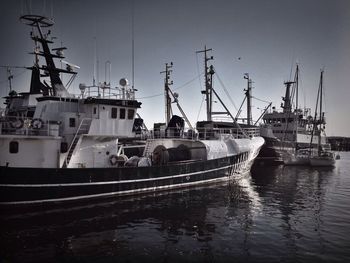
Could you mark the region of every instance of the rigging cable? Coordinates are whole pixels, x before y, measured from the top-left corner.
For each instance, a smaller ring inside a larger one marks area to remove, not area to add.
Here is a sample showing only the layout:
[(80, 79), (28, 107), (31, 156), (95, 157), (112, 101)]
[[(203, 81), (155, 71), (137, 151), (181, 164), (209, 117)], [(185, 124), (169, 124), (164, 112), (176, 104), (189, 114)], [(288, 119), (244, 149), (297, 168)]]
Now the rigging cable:
[(65, 86), (68, 91), (70, 87), (74, 80), (76, 76), (76, 74), (73, 74), (66, 84)]
[(202, 101), (200, 106), (199, 111), (197, 115), (197, 119), (196, 122), (198, 122), (199, 116), (201, 112), (202, 106), (205, 99), (204, 93), (202, 96)]
[[(194, 81), (202, 75), (203, 75), (203, 73), (198, 76), (197, 76), (194, 78), (188, 81), (182, 85), (178, 87), (173, 89), (173, 91), (181, 89), (188, 85)], [(164, 94), (164, 92), (160, 93), (148, 96), (136, 98), (139, 99), (145, 99), (152, 98), (160, 96), (163, 96)]]
[(197, 70), (198, 78), (200, 86), (200, 91), (201, 91), (203, 90), (202, 83), (200, 80), (200, 76), (205, 73), (200, 73), (199, 66), (198, 57), (198, 53), (196, 53), (196, 60)]
[[(20, 73), (12, 75), (13, 78), (17, 77), (21, 75), (27, 71), (28, 70), (24, 70), (20, 72)], [(0, 84), (2, 84), (6, 82), (8, 82), (8, 78), (5, 79), (7, 80), (4, 80), (0, 81)]]
[(264, 103), (270, 104), (271, 102), (263, 100), (253, 96), (250, 96), (253, 98), (261, 102), (265, 102)]
[(216, 70), (215, 68), (216, 75), (222, 87), (223, 88), (226, 95), (236, 110), (237, 112), (238, 110), (238, 109), (235, 104), (228, 91), (223, 83)]

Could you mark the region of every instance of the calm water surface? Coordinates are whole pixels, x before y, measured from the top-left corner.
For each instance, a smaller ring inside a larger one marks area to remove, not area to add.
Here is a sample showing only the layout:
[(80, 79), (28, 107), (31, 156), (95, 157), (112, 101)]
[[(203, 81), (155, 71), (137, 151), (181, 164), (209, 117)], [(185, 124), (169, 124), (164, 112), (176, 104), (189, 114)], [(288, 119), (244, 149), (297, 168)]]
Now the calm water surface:
[(113, 202), (62, 210), (50, 210), (38, 212), (1, 215), (0, 252), (0, 262), (350, 262), (350, 153), (341, 153), (341, 159), (333, 169), (316, 169), (304, 167), (271, 167), (259, 166), (254, 168), (251, 173), (225, 184), (180, 191), (120, 200)]

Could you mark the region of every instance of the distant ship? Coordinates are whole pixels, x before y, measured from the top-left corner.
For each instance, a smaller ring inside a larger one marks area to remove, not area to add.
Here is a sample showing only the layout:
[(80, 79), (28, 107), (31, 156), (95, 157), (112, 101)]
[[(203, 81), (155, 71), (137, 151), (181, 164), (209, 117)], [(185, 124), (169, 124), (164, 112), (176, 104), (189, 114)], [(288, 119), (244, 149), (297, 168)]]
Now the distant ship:
[[(260, 127), (260, 134), (265, 140), (265, 145), (263, 146), (257, 159), (260, 162), (271, 164), (302, 165), (309, 165), (309, 150), (316, 150), (320, 147), (326, 151), (330, 151), (330, 145), (327, 141), (326, 136), (322, 133), (314, 129), (318, 123), (311, 115), (310, 109), (301, 110), (297, 107), (298, 103), (298, 94), (299, 68), (297, 64), (294, 80), (290, 81), (284, 83), (286, 87), (285, 94), (281, 106), (283, 110), (280, 112), (272, 108), (272, 112), (266, 113), (263, 117), (263, 123)], [(295, 97), (295, 107), (293, 107), (293, 101)], [(299, 158), (295, 158), (297, 154)]]
[[(235, 123), (221, 123), (212, 121), (211, 104), (215, 91), (212, 85), (212, 67), (208, 67), (208, 57), (205, 48), (205, 68), (206, 88), (203, 92), (207, 97), (207, 120), (197, 124), (196, 130), (185, 131), (183, 123), (183, 119), (175, 116), (170, 119), (164, 133), (147, 133), (144, 128), (142, 119), (137, 117), (137, 111), (142, 104), (135, 99), (135, 89), (129, 85), (127, 79), (121, 79), (119, 87), (111, 92), (111, 86), (105, 83), (89, 86), (79, 84), (81, 93), (78, 97), (70, 94), (60, 78), (60, 73), (67, 73), (75, 76), (75, 65), (66, 62), (66, 69), (57, 68), (54, 59), (63, 59), (63, 47), (50, 50), (49, 45), (53, 43), (49, 31), (43, 32), (54, 24), (46, 17), (34, 15), (21, 16), (21, 21), (32, 27), (31, 37), (35, 44), (35, 57), (29, 93), (16, 94), (12, 92), (6, 99), (6, 111), (0, 122), (0, 206), (28, 206), (82, 202), (89, 202), (97, 199), (159, 191), (225, 181), (249, 170), (265, 140), (258, 135), (258, 128), (246, 130)], [(45, 62), (41, 65), (39, 57), (43, 57)]]

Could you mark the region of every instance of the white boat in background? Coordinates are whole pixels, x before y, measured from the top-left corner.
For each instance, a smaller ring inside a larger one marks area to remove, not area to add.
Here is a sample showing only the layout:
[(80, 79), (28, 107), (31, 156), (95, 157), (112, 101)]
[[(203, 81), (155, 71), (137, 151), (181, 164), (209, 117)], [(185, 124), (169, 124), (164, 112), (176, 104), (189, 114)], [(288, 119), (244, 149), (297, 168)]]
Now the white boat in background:
[(295, 154), (289, 154), (283, 158), (284, 160), (284, 164), (289, 165), (299, 165), (297, 166), (309, 165), (310, 163), (310, 153), (309, 149), (298, 149)]
[(335, 166), (336, 162), (335, 154), (333, 152), (327, 151), (323, 151), (318, 154), (310, 157), (310, 165), (313, 166)]

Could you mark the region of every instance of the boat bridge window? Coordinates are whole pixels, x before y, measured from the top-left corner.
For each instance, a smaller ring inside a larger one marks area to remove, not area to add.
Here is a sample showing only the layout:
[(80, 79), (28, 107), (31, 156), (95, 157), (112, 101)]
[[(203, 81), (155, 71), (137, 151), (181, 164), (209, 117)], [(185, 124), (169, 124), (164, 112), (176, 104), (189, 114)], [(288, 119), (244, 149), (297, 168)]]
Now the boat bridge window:
[(133, 119), (134, 117), (135, 110), (131, 109), (129, 109), (128, 112), (128, 119)]
[(30, 110), (30, 111), (27, 112), (27, 117), (32, 118), (33, 118), (35, 111)]
[(93, 109), (93, 114), (96, 114), (97, 112), (97, 108), (95, 106)]
[(112, 107), (111, 112), (111, 117), (112, 119), (116, 119), (117, 117), (118, 108), (116, 108)]
[(269, 119), (268, 122), (270, 124), (276, 123), (278, 121), (275, 119)]
[(18, 153), (19, 149), (19, 143), (16, 141), (11, 141), (9, 144), (9, 152), (12, 154)]
[(125, 119), (125, 115), (126, 113), (125, 110), (126, 112), (125, 108), (121, 108), (120, 111), (120, 119)]
[(76, 122), (75, 118), (69, 118), (69, 127), (75, 127), (76, 126)]

